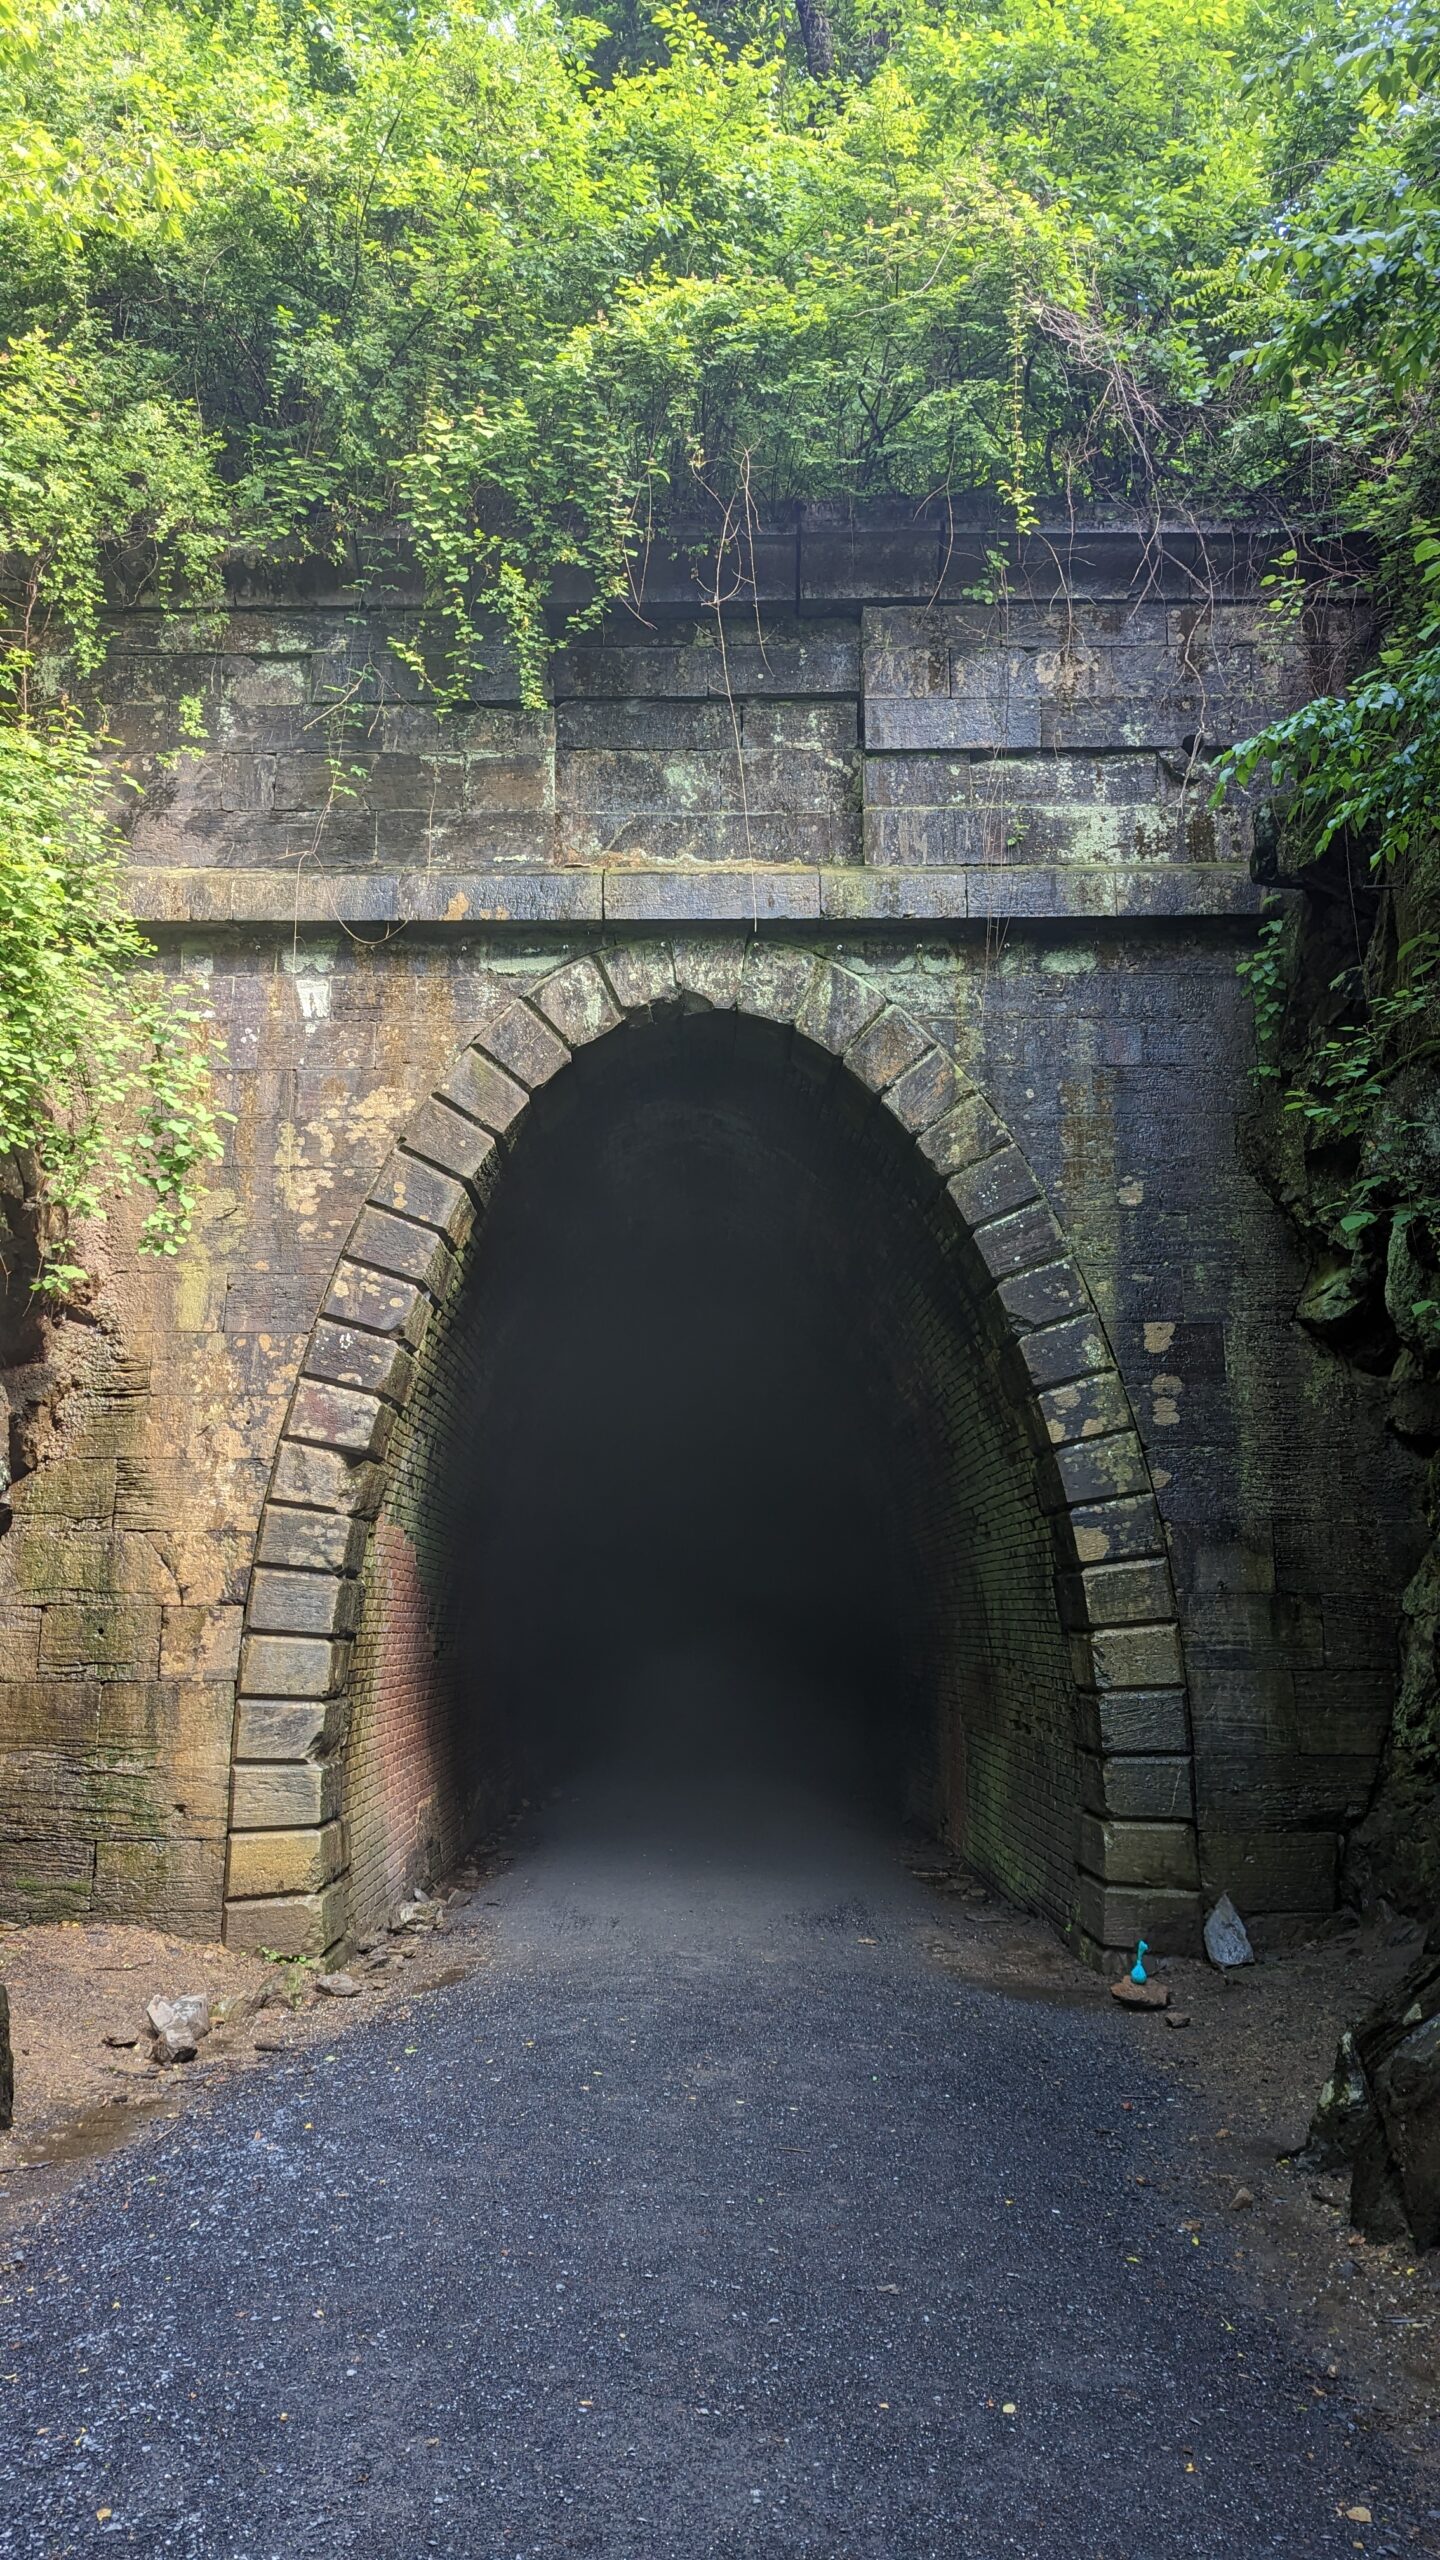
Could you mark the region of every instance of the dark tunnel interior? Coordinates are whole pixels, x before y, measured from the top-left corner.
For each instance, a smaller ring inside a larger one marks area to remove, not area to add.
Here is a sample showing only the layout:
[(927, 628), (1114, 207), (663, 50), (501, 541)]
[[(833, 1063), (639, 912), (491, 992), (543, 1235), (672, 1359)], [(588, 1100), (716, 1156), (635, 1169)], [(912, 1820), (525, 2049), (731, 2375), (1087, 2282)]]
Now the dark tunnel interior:
[(475, 1730), (499, 1718), (514, 1749), (548, 1777), (588, 1770), (696, 1786), (735, 1775), (799, 1782), (813, 1792), (899, 1796), (922, 1740), (916, 1643), (925, 1603), (902, 1526), (904, 1435), (874, 1339), (880, 1309), (855, 1300), (864, 1231), (879, 1215), (845, 1093), (798, 1073), (785, 1035), (732, 1017), (703, 1018), (608, 1043), (526, 1137), (496, 1196), (478, 1276), (486, 1308), (471, 1495), (472, 1578), (455, 1631), (472, 1681)]
[(537, 1096), (479, 1226), (465, 1277), (423, 1358), (380, 1545), (419, 1577), (434, 1656), (421, 1796), (414, 1793), (416, 1691), (395, 1592), (380, 1598), (356, 1800), (375, 1804), (375, 1852), (411, 1873), (428, 1822), (436, 1861), (520, 1799), (584, 1783), (685, 1797), (786, 1790), (944, 1834), (1046, 1908), (1066, 1905), (1073, 1869), (1074, 1741), (1049, 1542), (1024, 1427), (973, 1291), (967, 1243), (937, 1177), (907, 1132), (835, 1061), (790, 1030), (731, 1013), (697, 1013), (621, 1030), (584, 1051)]

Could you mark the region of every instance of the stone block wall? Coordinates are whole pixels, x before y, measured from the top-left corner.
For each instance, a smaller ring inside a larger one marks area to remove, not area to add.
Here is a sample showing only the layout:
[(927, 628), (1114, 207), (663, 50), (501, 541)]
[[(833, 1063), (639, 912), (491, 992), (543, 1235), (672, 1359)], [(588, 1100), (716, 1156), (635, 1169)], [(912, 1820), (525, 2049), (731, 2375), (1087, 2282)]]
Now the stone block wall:
[[(1125, 1408), (1095, 1424), (1115, 1455), (1135, 1422), (1143, 1482), (1112, 1475), (1071, 1506), (1074, 1571), (1055, 1576), (1056, 1626), (1085, 1625), (1076, 1708), (1076, 1908), (1090, 1937), (1117, 1943), (1156, 1895), (1190, 1893), (1170, 1869), (1193, 1747), (1201, 1876), (1277, 1926), (1327, 1906), (1342, 1827), (1364, 1807), (1394, 1685), (1396, 1599), (1418, 1547), (1415, 1466), (1384, 1430), (1379, 1389), (1320, 1350), (1293, 1320), (1301, 1278), (1287, 1231), (1237, 1158), (1250, 1035), (1234, 962), (1255, 928), (1246, 809), (1208, 810), (1212, 751), (1331, 678), (1354, 630), (1338, 603), (1287, 629), (1261, 610), (1264, 540), (1060, 529), (1012, 554), (1003, 599), (974, 603), (994, 537), (915, 518), (855, 526), (797, 520), (759, 546), (754, 591), (717, 617), (683, 556), (656, 564), (642, 609), (562, 656), (545, 710), (522, 710), (502, 664), (482, 699), (439, 713), (389, 644), (414, 628), (404, 595), (358, 590), (246, 602), (202, 645), (141, 615), (118, 632), (107, 680), (111, 720), (146, 791), (133, 835), (134, 897), (166, 960), (208, 989), (226, 1046), (227, 1160), (178, 1268), (139, 1262), (123, 1209), (106, 1235), (95, 1321), (66, 1329), (45, 1459), (16, 1485), (0, 1555), (0, 1908), (19, 1914), (142, 1912), (203, 1932), (236, 1902), (306, 1897), (340, 1928), (356, 1843), (385, 1831), (376, 1807), (445, 1796), (445, 1761), (415, 1778), (435, 1731), (393, 1731), (389, 1780), (344, 1738), (348, 1650), (364, 1590), (382, 1613), (396, 1693), (416, 1694), (424, 1615), (406, 1568), (365, 1523), (389, 1496), (383, 1433), (345, 1457), (346, 1361), (325, 1325), (363, 1337), (388, 1412), (410, 1344), (354, 1299), (355, 1272), (384, 1268), (398, 1140), (418, 1167), (454, 1121), (473, 1133), (495, 1116), (471, 1042), (505, 999), (591, 954), (706, 946), (839, 965), (947, 1059), (1019, 1143), (1101, 1326)], [(300, 1595), (347, 1622), (295, 1625), (297, 1574), (353, 1584), (355, 1597)], [(167, 772), (183, 696), (200, 700), (209, 746)], [(1083, 1379), (1033, 1380), (1061, 1449)], [(1007, 1321), (1064, 1326), (1022, 1268)], [(1174, 1586), (1187, 1692), (1146, 1573)], [(453, 1249), (437, 1227), (426, 1249), (448, 1279)], [(1075, 1574), (1130, 1577), (1082, 1599)], [(975, 1195), (978, 1224), (1019, 1213)], [(291, 1410), (303, 1363), (310, 1423)]]

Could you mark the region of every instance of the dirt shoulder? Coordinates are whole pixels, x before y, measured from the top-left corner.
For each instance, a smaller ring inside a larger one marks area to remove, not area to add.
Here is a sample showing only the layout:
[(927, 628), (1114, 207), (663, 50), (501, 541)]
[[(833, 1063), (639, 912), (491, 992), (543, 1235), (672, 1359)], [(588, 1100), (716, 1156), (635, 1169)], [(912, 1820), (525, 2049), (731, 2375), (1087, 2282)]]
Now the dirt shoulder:
[[(276, 2054), (332, 2043), (359, 2022), (466, 1973), (485, 1960), (484, 1874), (472, 1872), (451, 1880), (408, 1924), (349, 1957), (344, 1978), (359, 1988), (338, 1996), (319, 1989), (320, 1967), (283, 1965), (130, 1924), (0, 1925), (0, 1979), (9, 1993), (15, 2069), (14, 2128), (0, 2135), (0, 2264), (35, 2209), (55, 2201), (86, 2166), (174, 2118), (226, 2077), (262, 2066)], [(163, 2064), (153, 2060), (147, 2005), (198, 1993), (206, 1996), (215, 2021), (192, 2062)]]

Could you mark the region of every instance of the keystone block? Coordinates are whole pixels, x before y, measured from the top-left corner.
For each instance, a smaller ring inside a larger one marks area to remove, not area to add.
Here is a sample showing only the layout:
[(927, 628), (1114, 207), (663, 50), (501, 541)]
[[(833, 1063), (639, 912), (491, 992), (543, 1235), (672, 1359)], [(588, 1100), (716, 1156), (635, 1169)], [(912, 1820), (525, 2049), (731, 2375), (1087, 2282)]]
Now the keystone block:
[(654, 1004), (673, 1001), (677, 990), (673, 953), (668, 942), (630, 944), (602, 952), (601, 966), (619, 1004), (628, 1014)]
[(817, 966), (814, 954), (790, 951), (767, 944), (752, 943), (745, 952), (738, 1001), (739, 1009), (749, 1015), (781, 1023), (792, 1023), (800, 1010)]
[(733, 936), (722, 940), (687, 935), (676, 939), (673, 963), (677, 987), (720, 1011), (737, 1007), (744, 952), (743, 943)]
[(595, 961), (584, 957), (550, 973), (535, 989), (531, 1001), (572, 1050), (618, 1027), (623, 1018)]

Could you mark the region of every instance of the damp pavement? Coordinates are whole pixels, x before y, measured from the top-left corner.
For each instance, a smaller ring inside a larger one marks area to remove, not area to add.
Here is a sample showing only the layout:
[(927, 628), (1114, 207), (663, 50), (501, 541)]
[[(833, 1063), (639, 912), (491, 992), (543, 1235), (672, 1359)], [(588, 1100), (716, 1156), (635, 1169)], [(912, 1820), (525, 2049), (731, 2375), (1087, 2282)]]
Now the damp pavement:
[(221, 2087), (172, 2127), (97, 2166), (31, 2234), (0, 2295), (0, 2555), (17, 2560), (119, 2549), (203, 2560), (560, 2560), (1238, 2560), (1440, 2550), (1436, 2511), (1402, 2455), (1338, 2396), (1318, 2401), (1304, 2348), (1256, 2307), (1227, 2225), (1195, 2239), (1144, 2175), (1176, 2138), (1177, 2093), (1118, 2012), (972, 1988), (926, 1956), (936, 1908), (893, 1851), (790, 1803), (745, 1837), (628, 1822), (615, 1802), (559, 1822), (469, 1912), (484, 1958), (469, 1977)]

